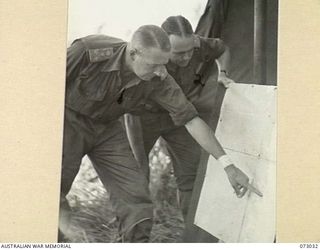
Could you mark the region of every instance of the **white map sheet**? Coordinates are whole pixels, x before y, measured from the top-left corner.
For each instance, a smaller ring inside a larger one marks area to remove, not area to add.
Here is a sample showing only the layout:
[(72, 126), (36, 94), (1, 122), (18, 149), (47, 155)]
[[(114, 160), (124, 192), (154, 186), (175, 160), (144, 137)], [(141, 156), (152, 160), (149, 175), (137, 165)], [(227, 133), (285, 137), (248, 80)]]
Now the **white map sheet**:
[(227, 91), (223, 103), (219, 123), (217, 128), (216, 135), (227, 153), (232, 159), (234, 163), (248, 175), (255, 186), (264, 194), (262, 198), (253, 193), (249, 192), (241, 199), (237, 198), (231, 186), (223, 169), (217, 161), (211, 156), (208, 162), (208, 167), (195, 218), (195, 224), (225, 242), (274, 242), (275, 233), (276, 159), (276, 86), (270, 86), (239, 84), (233, 84)]

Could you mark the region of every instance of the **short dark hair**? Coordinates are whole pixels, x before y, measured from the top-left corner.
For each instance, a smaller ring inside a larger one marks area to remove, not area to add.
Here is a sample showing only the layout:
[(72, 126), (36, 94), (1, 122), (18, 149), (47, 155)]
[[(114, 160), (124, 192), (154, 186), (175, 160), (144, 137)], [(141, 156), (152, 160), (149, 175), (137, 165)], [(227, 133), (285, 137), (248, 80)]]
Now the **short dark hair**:
[(132, 37), (131, 42), (133, 46), (133, 47), (141, 49), (152, 48), (158, 48), (162, 50), (162, 51), (169, 52), (171, 49), (170, 41), (166, 32), (161, 28), (155, 25), (143, 25), (135, 31)]
[(189, 21), (184, 17), (180, 15), (178, 16), (171, 16), (167, 18), (161, 26), (166, 32), (169, 35), (188, 36), (193, 34), (193, 29)]

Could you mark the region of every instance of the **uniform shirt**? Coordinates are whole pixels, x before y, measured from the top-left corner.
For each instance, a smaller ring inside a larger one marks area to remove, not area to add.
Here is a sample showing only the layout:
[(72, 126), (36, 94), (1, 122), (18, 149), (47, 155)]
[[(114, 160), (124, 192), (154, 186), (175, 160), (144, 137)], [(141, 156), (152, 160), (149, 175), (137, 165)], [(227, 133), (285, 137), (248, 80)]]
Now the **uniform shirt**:
[[(127, 43), (119, 39), (102, 35), (94, 35), (75, 40), (67, 52), (66, 93), (66, 99), (65, 103), (66, 107), (92, 119), (105, 123), (116, 119), (125, 113), (130, 112), (134, 113), (141, 111), (147, 99), (158, 105), (168, 112), (176, 125), (183, 125), (196, 116), (197, 112), (194, 107), (187, 99), (184, 95), (181, 89), (170, 75), (162, 81), (156, 76), (152, 81), (148, 82), (143, 81), (133, 74), (120, 75), (124, 72), (124, 57)], [(127, 80), (122, 82), (122, 78)]]
[[(194, 51), (189, 63), (186, 67), (179, 67), (179, 66), (169, 62), (167, 66), (168, 73), (175, 79), (177, 83), (181, 88), (188, 100), (193, 103), (201, 101), (201, 95), (200, 95), (204, 85), (209, 76), (208, 74), (215, 74), (215, 77), (217, 77), (217, 67), (215, 63), (215, 59), (219, 58), (223, 54), (225, 50), (225, 46), (222, 40), (213, 38), (206, 38), (198, 36), (197, 43), (195, 44)], [(159, 112), (166, 111), (156, 104), (156, 103), (148, 102), (145, 108), (153, 112)], [(197, 105), (194, 106), (198, 109)], [(197, 110), (200, 112), (202, 110)]]

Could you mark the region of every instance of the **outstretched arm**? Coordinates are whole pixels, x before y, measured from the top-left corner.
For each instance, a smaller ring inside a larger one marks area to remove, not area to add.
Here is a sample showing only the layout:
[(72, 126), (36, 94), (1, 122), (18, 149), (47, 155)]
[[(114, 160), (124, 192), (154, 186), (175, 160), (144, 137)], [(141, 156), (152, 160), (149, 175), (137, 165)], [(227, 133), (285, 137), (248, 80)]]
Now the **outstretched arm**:
[(261, 196), (262, 194), (257, 190), (249, 184), (249, 179), (246, 174), (245, 174), (233, 164), (226, 154), (219, 142), (215, 136), (213, 131), (200, 117), (196, 117), (192, 119), (192, 120), (185, 124), (185, 126), (188, 131), (199, 144), (209, 153), (220, 162), (227, 174), (230, 183), (234, 189), (238, 197), (243, 197), (248, 189), (255, 192), (257, 195)]
[(239, 169), (231, 163), (219, 142), (210, 128), (203, 120), (198, 117), (198, 114), (195, 108), (187, 99), (180, 88), (172, 77), (169, 74), (165, 81), (159, 82), (156, 86), (151, 97), (151, 99), (168, 111), (175, 125), (180, 126), (184, 125), (193, 138), (209, 153), (221, 163), (225, 170), (232, 186), (239, 197), (242, 197), (246, 192), (248, 188), (251, 188), (248, 177)]

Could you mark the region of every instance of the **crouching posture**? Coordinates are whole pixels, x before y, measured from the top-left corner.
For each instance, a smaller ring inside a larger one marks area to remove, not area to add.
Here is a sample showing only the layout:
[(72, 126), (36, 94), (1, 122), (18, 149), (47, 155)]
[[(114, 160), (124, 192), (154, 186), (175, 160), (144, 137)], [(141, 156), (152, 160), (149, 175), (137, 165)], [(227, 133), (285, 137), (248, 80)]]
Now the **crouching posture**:
[(160, 100), (166, 96), (160, 91), (154, 94), (154, 87), (163, 84), (163, 79), (168, 76), (164, 64), (168, 63), (170, 44), (167, 34), (158, 26), (148, 25), (139, 28), (134, 34), (129, 44), (119, 39), (102, 35), (94, 35), (75, 40), (68, 49), (67, 56), (66, 88), (63, 151), (61, 183), (60, 215), (59, 232), (66, 237), (70, 236), (70, 208), (66, 197), (79, 170), (82, 157), (87, 155), (91, 161), (101, 181), (109, 193), (119, 224), (119, 232), (123, 242), (148, 242), (152, 226), (153, 206), (149, 196), (148, 183), (133, 157), (124, 129), (117, 119), (126, 112), (134, 110), (145, 97), (151, 94)]

